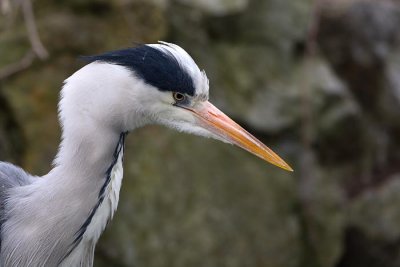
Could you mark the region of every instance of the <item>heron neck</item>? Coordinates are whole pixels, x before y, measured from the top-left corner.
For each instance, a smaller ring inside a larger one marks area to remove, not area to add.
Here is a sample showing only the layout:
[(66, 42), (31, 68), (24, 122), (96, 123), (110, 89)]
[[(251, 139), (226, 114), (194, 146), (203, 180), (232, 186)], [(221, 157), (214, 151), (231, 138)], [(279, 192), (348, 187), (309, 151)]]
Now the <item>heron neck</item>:
[(120, 133), (97, 126), (96, 131), (92, 132), (84, 131), (88, 128), (86, 124), (80, 131), (73, 131), (64, 128), (63, 139), (56, 160), (56, 167), (43, 180), (47, 185), (42, 189), (52, 188), (51, 192), (46, 190), (41, 194), (57, 195), (58, 199), (69, 200), (64, 203), (52, 203), (47, 206), (53, 214), (62, 214), (56, 216), (55, 224), (64, 225), (64, 220), (59, 218), (68, 218), (68, 225), (65, 225), (63, 233), (66, 239), (62, 241), (68, 248), (62, 260), (65, 264), (61, 266), (77, 266), (80, 260), (91, 255), (81, 254), (87, 251), (83, 248), (89, 248), (94, 246), (113, 214), (117, 206), (119, 193), (122, 177), (122, 167), (123, 147), (126, 133)]
[(107, 172), (115, 161), (117, 147), (123, 144), (124, 138), (126, 134), (109, 128), (98, 125), (94, 122), (86, 120), (82, 120), (79, 124), (75, 124), (74, 127), (65, 127), (69, 124), (64, 125), (62, 137), (62, 141), (60, 145), (58, 153), (54, 161), (55, 168), (48, 174), (60, 184), (69, 183), (71, 190), (79, 189), (80, 190), (86, 189), (87, 194), (95, 191), (97, 194), (107, 176)]

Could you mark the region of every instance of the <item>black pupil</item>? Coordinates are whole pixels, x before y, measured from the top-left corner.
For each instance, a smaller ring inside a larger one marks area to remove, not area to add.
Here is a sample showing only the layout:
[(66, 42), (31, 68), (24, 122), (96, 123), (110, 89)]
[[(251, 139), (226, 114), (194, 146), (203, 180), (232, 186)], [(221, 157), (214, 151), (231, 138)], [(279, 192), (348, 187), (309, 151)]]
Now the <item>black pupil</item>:
[(175, 93), (175, 99), (181, 101), (179, 100), (183, 100), (184, 99), (184, 95), (180, 93)]

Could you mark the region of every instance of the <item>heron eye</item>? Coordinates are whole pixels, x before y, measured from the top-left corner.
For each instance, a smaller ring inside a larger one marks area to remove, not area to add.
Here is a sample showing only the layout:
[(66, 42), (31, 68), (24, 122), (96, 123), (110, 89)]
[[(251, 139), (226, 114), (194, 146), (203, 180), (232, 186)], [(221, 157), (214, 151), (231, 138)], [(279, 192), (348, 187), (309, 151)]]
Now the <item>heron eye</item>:
[(178, 102), (182, 102), (181, 101), (185, 100), (185, 95), (181, 93), (177, 92), (174, 92), (173, 95), (174, 100)]

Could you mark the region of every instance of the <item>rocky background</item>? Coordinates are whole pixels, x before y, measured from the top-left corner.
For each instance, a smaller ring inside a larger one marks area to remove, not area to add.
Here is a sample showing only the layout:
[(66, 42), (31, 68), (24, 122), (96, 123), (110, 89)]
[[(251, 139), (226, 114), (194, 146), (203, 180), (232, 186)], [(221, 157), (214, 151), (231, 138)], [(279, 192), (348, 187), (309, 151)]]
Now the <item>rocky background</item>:
[(295, 173), (288, 173), (265, 163), (240, 149), (214, 141), (177, 133), (158, 126), (145, 127), (130, 134), (126, 147), (125, 175), (118, 212), (97, 246), (95, 266), (162, 266), (293, 267), (400, 267), (400, 0), (367, 1), (359, 0), (153, 0), (58, 0), (0, 0), (0, 159), (21, 165), (33, 174), (42, 175), (49, 171), (60, 137), (57, 115), (58, 93), (64, 79), (83, 65), (76, 57), (163, 39), (183, 46), (207, 73), (210, 80), (211, 101), (276, 151), (294, 167)]

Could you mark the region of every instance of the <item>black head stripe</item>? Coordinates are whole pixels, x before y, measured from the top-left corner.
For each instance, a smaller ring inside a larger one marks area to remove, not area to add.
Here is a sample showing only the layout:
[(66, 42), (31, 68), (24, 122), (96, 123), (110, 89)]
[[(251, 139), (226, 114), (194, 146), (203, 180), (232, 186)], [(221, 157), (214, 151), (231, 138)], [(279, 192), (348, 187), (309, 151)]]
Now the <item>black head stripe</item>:
[(127, 67), (146, 82), (162, 91), (172, 91), (187, 94), (193, 96), (195, 91), (193, 80), (186, 70), (181, 66), (173, 54), (167, 51), (160, 51), (160, 50), (147, 45), (141, 45), (137, 47), (108, 52), (103, 54), (83, 57), (83, 59), (89, 62), (100, 61), (111, 63)]

